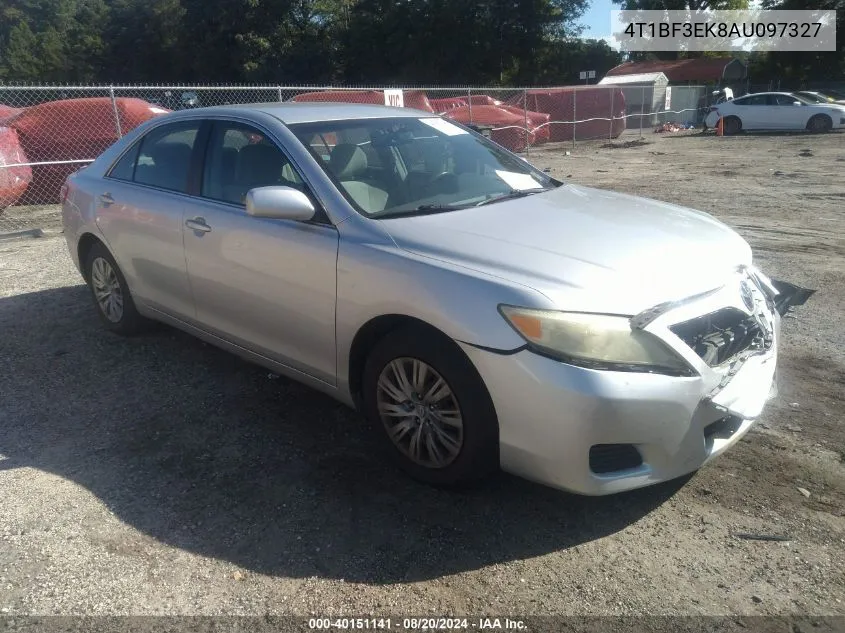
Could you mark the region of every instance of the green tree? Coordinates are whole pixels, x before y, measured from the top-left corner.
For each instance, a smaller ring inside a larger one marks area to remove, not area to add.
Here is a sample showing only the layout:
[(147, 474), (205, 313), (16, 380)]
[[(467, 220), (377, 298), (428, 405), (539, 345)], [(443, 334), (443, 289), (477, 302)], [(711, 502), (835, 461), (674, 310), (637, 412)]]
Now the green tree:
[(420, 84), (559, 83), (570, 80), (578, 65), (592, 65), (599, 71), (616, 59), (606, 46), (579, 41), (577, 22), (590, 0), (296, 0), (6, 0), (0, 8), (0, 79), (7, 81), (154, 83), (193, 82), (238, 83), (242, 82), (379, 84), (384, 83)]
[(37, 38), (26, 22), (18, 22), (9, 28), (8, 33), (0, 43), (0, 78), (8, 82), (29, 82), (38, 80), (40, 76), (41, 66), (38, 59), (38, 45)]
[(106, 22), (102, 65), (99, 80), (120, 83), (145, 82), (172, 82), (186, 79), (183, 54), (183, 20), (185, 12), (180, 0), (113, 0)]
[(840, 42), (837, 51), (784, 51), (751, 54), (749, 62), (749, 74), (754, 80), (780, 80), (783, 89), (798, 89), (803, 87), (806, 82), (814, 80), (840, 80), (845, 74), (845, 46), (841, 43), (845, 29), (845, 0), (815, 0), (811, 3), (806, 0), (763, 0), (763, 9), (780, 10), (801, 10), (836, 11), (836, 31)]

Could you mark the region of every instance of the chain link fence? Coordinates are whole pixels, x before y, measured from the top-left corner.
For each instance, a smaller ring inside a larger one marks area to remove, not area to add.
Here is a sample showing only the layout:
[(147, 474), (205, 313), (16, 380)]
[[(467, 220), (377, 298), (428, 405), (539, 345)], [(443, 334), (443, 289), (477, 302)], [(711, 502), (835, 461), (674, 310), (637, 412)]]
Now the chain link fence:
[(60, 229), (59, 200), (61, 186), (69, 174), (88, 164), (124, 134), (149, 119), (176, 110), (235, 104), (298, 101), (333, 101), (401, 105), (440, 114), (461, 123), (472, 125), (501, 145), (530, 158), (531, 151), (541, 146), (574, 148), (578, 141), (616, 138), (626, 131), (643, 134), (671, 122), (689, 127), (701, 124), (709, 102), (707, 89), (702, 86), (657, 87), (653, 86), (572, 86), (548, 88), (456, 87), (361, 87), (353, 88), (298, 86), (0, 86), (0, 237), (47, 229)]

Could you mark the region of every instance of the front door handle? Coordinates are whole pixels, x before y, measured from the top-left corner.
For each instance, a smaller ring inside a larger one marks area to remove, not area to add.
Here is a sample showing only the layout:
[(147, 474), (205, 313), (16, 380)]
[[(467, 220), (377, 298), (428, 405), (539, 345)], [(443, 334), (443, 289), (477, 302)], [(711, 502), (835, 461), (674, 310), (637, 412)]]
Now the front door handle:
[(106, 207), (114, 203), (115, 201), (111, 194), (107, 192), (100, 195), (99, 199), (102, 205)]
[(196, 218), (185, 220), (185, 226), (195, 231), (205, 233), (209, 232), (213, 229), (206, 223), (205, 219), (201, 217), (196, 217)]

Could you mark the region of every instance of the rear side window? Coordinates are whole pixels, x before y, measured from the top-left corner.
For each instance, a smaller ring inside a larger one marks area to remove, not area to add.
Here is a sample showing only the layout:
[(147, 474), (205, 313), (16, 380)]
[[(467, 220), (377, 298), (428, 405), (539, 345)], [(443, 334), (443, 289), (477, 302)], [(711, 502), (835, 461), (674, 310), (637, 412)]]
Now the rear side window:
[(141, 141), (134, 172), (133, 182), (179, 192), (186, 192), (188, 187), (188, 175), (194, 146), (198, 133), (200, 122), (192, 121), (163, 126), (153, 130)]
[(136, 142), (129, 151), (124, 154), (117, 163), (113, 166), (108, 175), (109, 177), (127, 181), (132, 181), (134, 177), (134, 172), (138, 154), (140, 147), (140, 143)]

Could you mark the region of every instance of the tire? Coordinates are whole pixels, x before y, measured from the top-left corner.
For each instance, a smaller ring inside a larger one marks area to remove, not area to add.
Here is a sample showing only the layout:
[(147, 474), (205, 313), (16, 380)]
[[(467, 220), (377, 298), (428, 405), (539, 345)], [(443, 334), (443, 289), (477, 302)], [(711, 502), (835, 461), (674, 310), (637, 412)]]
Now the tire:
[(742, 125), (741, 120), (737, 117), (733, 116), (729, 116), (725, 118), (723, 125), (723, 132), (726, 136), (738, 134), (742, 129)]
[(85, 266), (85, 275), (96, 310), (105, 328), (110, 331), (127, 336), (136, 334), (146, 329), (150, 323), (138, 313), (125, 279), (114, 258), (104, 245), (99, 242), (92, 246), (87, 256)]
[[(365, 365), (362, 386), (363, 411), (392, 460), (411, 477), (428, 484), (443, 487), (461, 486), (483, 480), (498, 469), (498, 423), (492, 401), (485, 385), (472, 364), (455, 343), (442, 335), (420, 326), (408, 326), (392, 331), (379, 341), (371, 351)], [(395, 370), (406, 373), (408, 390), (396, 389), (401, 383)], [(411, 444), (415, 435), (418, 459), (413, 458)], [(414, 392), (410, 385), (424, 374), (418, 386), (419, 393)], [(423, 363), (427, 370), (415, 372), (415, 367), (420, 369)], [(445, 434), (449, 441), (440, 440)], [(388, 429), (392, 429), (395, 441)]]
[(817, 114), (810, 118), (807, 124), (807, 130), (817, 133), (825, 133), (831, 131), (833, 127), (833, 121), (829, 116), (822, 114)]

